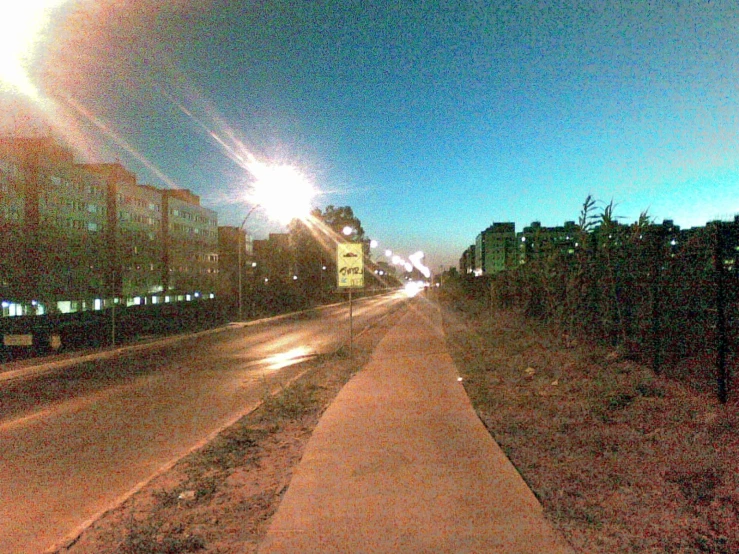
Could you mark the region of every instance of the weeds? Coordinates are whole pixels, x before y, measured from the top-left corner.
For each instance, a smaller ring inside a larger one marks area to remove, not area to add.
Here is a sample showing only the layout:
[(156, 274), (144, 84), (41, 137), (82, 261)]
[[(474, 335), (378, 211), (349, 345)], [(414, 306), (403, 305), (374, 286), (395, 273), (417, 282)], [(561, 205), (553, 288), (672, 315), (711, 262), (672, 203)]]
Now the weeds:
[(627, 393), (623, 392), (611, 393), (607, 398), (607, 405), (610, 410), (620, 410), (624, 409), (631, 404), (634, 398), (634, 395)]
[[(476, 311), (455, 309), (456, 294), (448, 282), (444, 318), (450, 352), (464, 377), (463, 383), (480, 417), (554, 521), (578, 552), (593, 554), (664, 552), (679, 554), (739, 552), (739, 532), (737, 504), (739, 444), (735, 431), (739, 426), (738, 406), (726, 405), (677, 384), (622, 356), (620, 350), (580, 340), (561, 340), (561, 327), (540, 321), (532, 325), (516, 311), (497, 311), (494, 317), (469, 315)], [(526, 375), (527, 367), (535, 370), (533, 375)], [(494, 366), (495, 372), (482, 370)]]
[(669, 482), (677, 484), (684, 497), (690, 502), (696, 504), (708, 504), (714, 499), (716, 489), (721, 485), (721, 473), (716, 467), (707, 467), (709, 468), (672, 470), (666, 474), (665, 479)]
[(229, 430), (216, 438), (203, 449), (201, 460), (206, 467), (214, 467), (223, 471), (236, 467), (256, 458), (256, 452), (260, 440), (266, 433), (262, 430), (238, 427)]
[(182, 536), (179, 529), (173, 529), (167, 532), (162, 530), (163, 524), (149, 521), (139, 522), (132, 518), (129, 524), (128, 533), (117, 551), (121, 554), (182, 554), (201, 551), (206, 548), (206, 543), (202, 538), (196, 535), (188, 535)]
[(319, 388), (315, 383), (309, 383), (297, 382), (288, 387), (282, 387), (280, 393), (274, 395), (266, 393), (263, 399), (263, 406), (266, 414), (270, 417), (280, 419), (294, 419), (303, 416), (316, 409), (317, 405), (315, 394)]
[(635, 388), (636, 392), (643, 397), (648, 398), (662, 398), (665, 396), (665, 392), (663, 388), (655, 385), (652, 380), (646, 380), (638, 383)]

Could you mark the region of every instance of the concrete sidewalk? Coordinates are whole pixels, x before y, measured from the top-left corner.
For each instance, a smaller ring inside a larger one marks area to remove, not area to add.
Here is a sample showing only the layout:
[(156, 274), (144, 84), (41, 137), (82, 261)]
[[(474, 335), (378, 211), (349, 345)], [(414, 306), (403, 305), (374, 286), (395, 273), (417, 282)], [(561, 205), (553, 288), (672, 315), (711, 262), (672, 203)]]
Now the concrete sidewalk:
[(318, 424), (260, 549), (260, 554), (333, 553), (507, 553), (556, 554), (573, 552), (544, 518), (540, 504), (476, 416), (458, 378), (457, 371), (447, 351), (438, 308), (423, 297), (412, 302), (410, 310), (379, 344), (368, 365), (344, 387)]

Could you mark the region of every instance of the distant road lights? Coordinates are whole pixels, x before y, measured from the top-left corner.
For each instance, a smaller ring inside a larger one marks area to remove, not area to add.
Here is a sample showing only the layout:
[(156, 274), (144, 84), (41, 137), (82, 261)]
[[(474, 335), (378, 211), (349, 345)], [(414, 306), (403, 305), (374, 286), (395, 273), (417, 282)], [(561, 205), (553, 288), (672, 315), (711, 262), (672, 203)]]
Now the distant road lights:
[(343, 234), (348, 237), (349, 236), (354, 232), (354, 229), (353, 228), (349, 226), (345, 226), (342, 231)]
[(425, 256), (422, 251), (419, 251), (409, 256), (410, 261), (415, 268), (428, 279), (431, 275), (431, 272), (429, 268), (423, 264), (423, 260)]
[(379, 244), (377, 240), (372, 239), (370, 242), (370, 248), (377, 248), (378, 244)]
[(389, 258), (391, 258), (393, 256), (393, 252), (389, 249), (385, 250), (385, 256)]

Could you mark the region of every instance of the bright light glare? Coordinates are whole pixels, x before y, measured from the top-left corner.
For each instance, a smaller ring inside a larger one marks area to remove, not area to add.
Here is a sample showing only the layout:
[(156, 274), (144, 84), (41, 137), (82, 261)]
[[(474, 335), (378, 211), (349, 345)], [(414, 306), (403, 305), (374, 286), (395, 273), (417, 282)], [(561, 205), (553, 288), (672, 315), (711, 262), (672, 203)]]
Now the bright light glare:
[(354, 232), (353, 228), (349, 226), (345, 226), (342, 231), (342, 232), (345, 236), (349, 236)]
[(427, 279), (430, 278), (431, 272), (429, 268), (423, 264), (422, 260), (423, 260), (425, 256), (423, 252), (419, 251), (409, 256), (409, 259), (413, 266), (424, 275)]
[(370, 248), (377, 248), (378, 244), (378, 241), (373, 239), (370, 242)]
[(268, 367), (269, 369), (274, 370), (280, 369), (298, 363), (311, 354), (311, 351), (306, 347), (297, 347), (286, 352), (274, 355), (267, 359)]
[(385, 251), (385, 256), (389, 258), (393, 256), (392, 250), (388, 249), (386, 250)]
[(6, 5), (0, 20), (0, 82), (1, 88), (5, 88), (22, 93), (35, 101), (40, 101), (40, 93), (29, 77), (28, 70), (31, 64), (34, 49), (44, 37), (44, 32), (49, 25), (51, 12), (55, 8), (67, 2), (67, 0), (27, 0), (22, 2), (15, 2), (10, 6)]
[(260, 206), (268, 216), (282, 224), (286, 224), (296, 218), (306, 218), (309, 214), (312, 206), (312, 202), (317, 192), (310, 180), (295, 167), (284, 164), (268, 164), (252, 158), (245, 166), (254, 179), (247, 194), (247, 201), (252, 204)]
[(404, 290), (406, 295), (411, 298), (417, 295), (423, 290), (424, 286), (421, 282), (414, 281), (406, 284)]

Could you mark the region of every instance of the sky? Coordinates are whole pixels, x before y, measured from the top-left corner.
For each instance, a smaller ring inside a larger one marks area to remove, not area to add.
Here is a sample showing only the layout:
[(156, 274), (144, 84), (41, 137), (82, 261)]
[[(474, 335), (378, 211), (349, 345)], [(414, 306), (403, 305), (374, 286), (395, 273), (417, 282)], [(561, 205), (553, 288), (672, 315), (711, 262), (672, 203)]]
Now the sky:
[[(50, 3), (44, 30), (27, 61), (30, 78), (40, 92), (32, 105), (50, 115), (51, 123), (86, 161), (118, 161), (137, 174), (139, 181), (157, 186), (186, 188), (201, 196), (202, 204), (217, 211), (220, 225), (239, 225), (250, 208), (242, 195), (250, 176), (237, 161), (239, 152), (297, 167), (322, 191), (314, 205), (351, 206), (367, 233), (384, 248), (407, 255), (422, 249), (432, 270), (452, 266), (480, 232), (494, 222), (514, 221), (518, 231), (534, 220), (551, 227), (576, 218), (588, 194), (605, 204), (613, 200), (624, 223), (633, 222), (645, 209), (658, 223), (667, 218), (686, 228), (718, 218), (732, 218), (739, 210), (739, 8), (737, 2), (679, 1), (377, 1), (73, 0), (28, 0)], [(246, 228), (258, 238), (280, 228), (257, 211)], [(5, 106), (26, 106), (27, 95), (5, 91)], [(11, 125), (22, 129), (25, 119), (11, 116)]]

